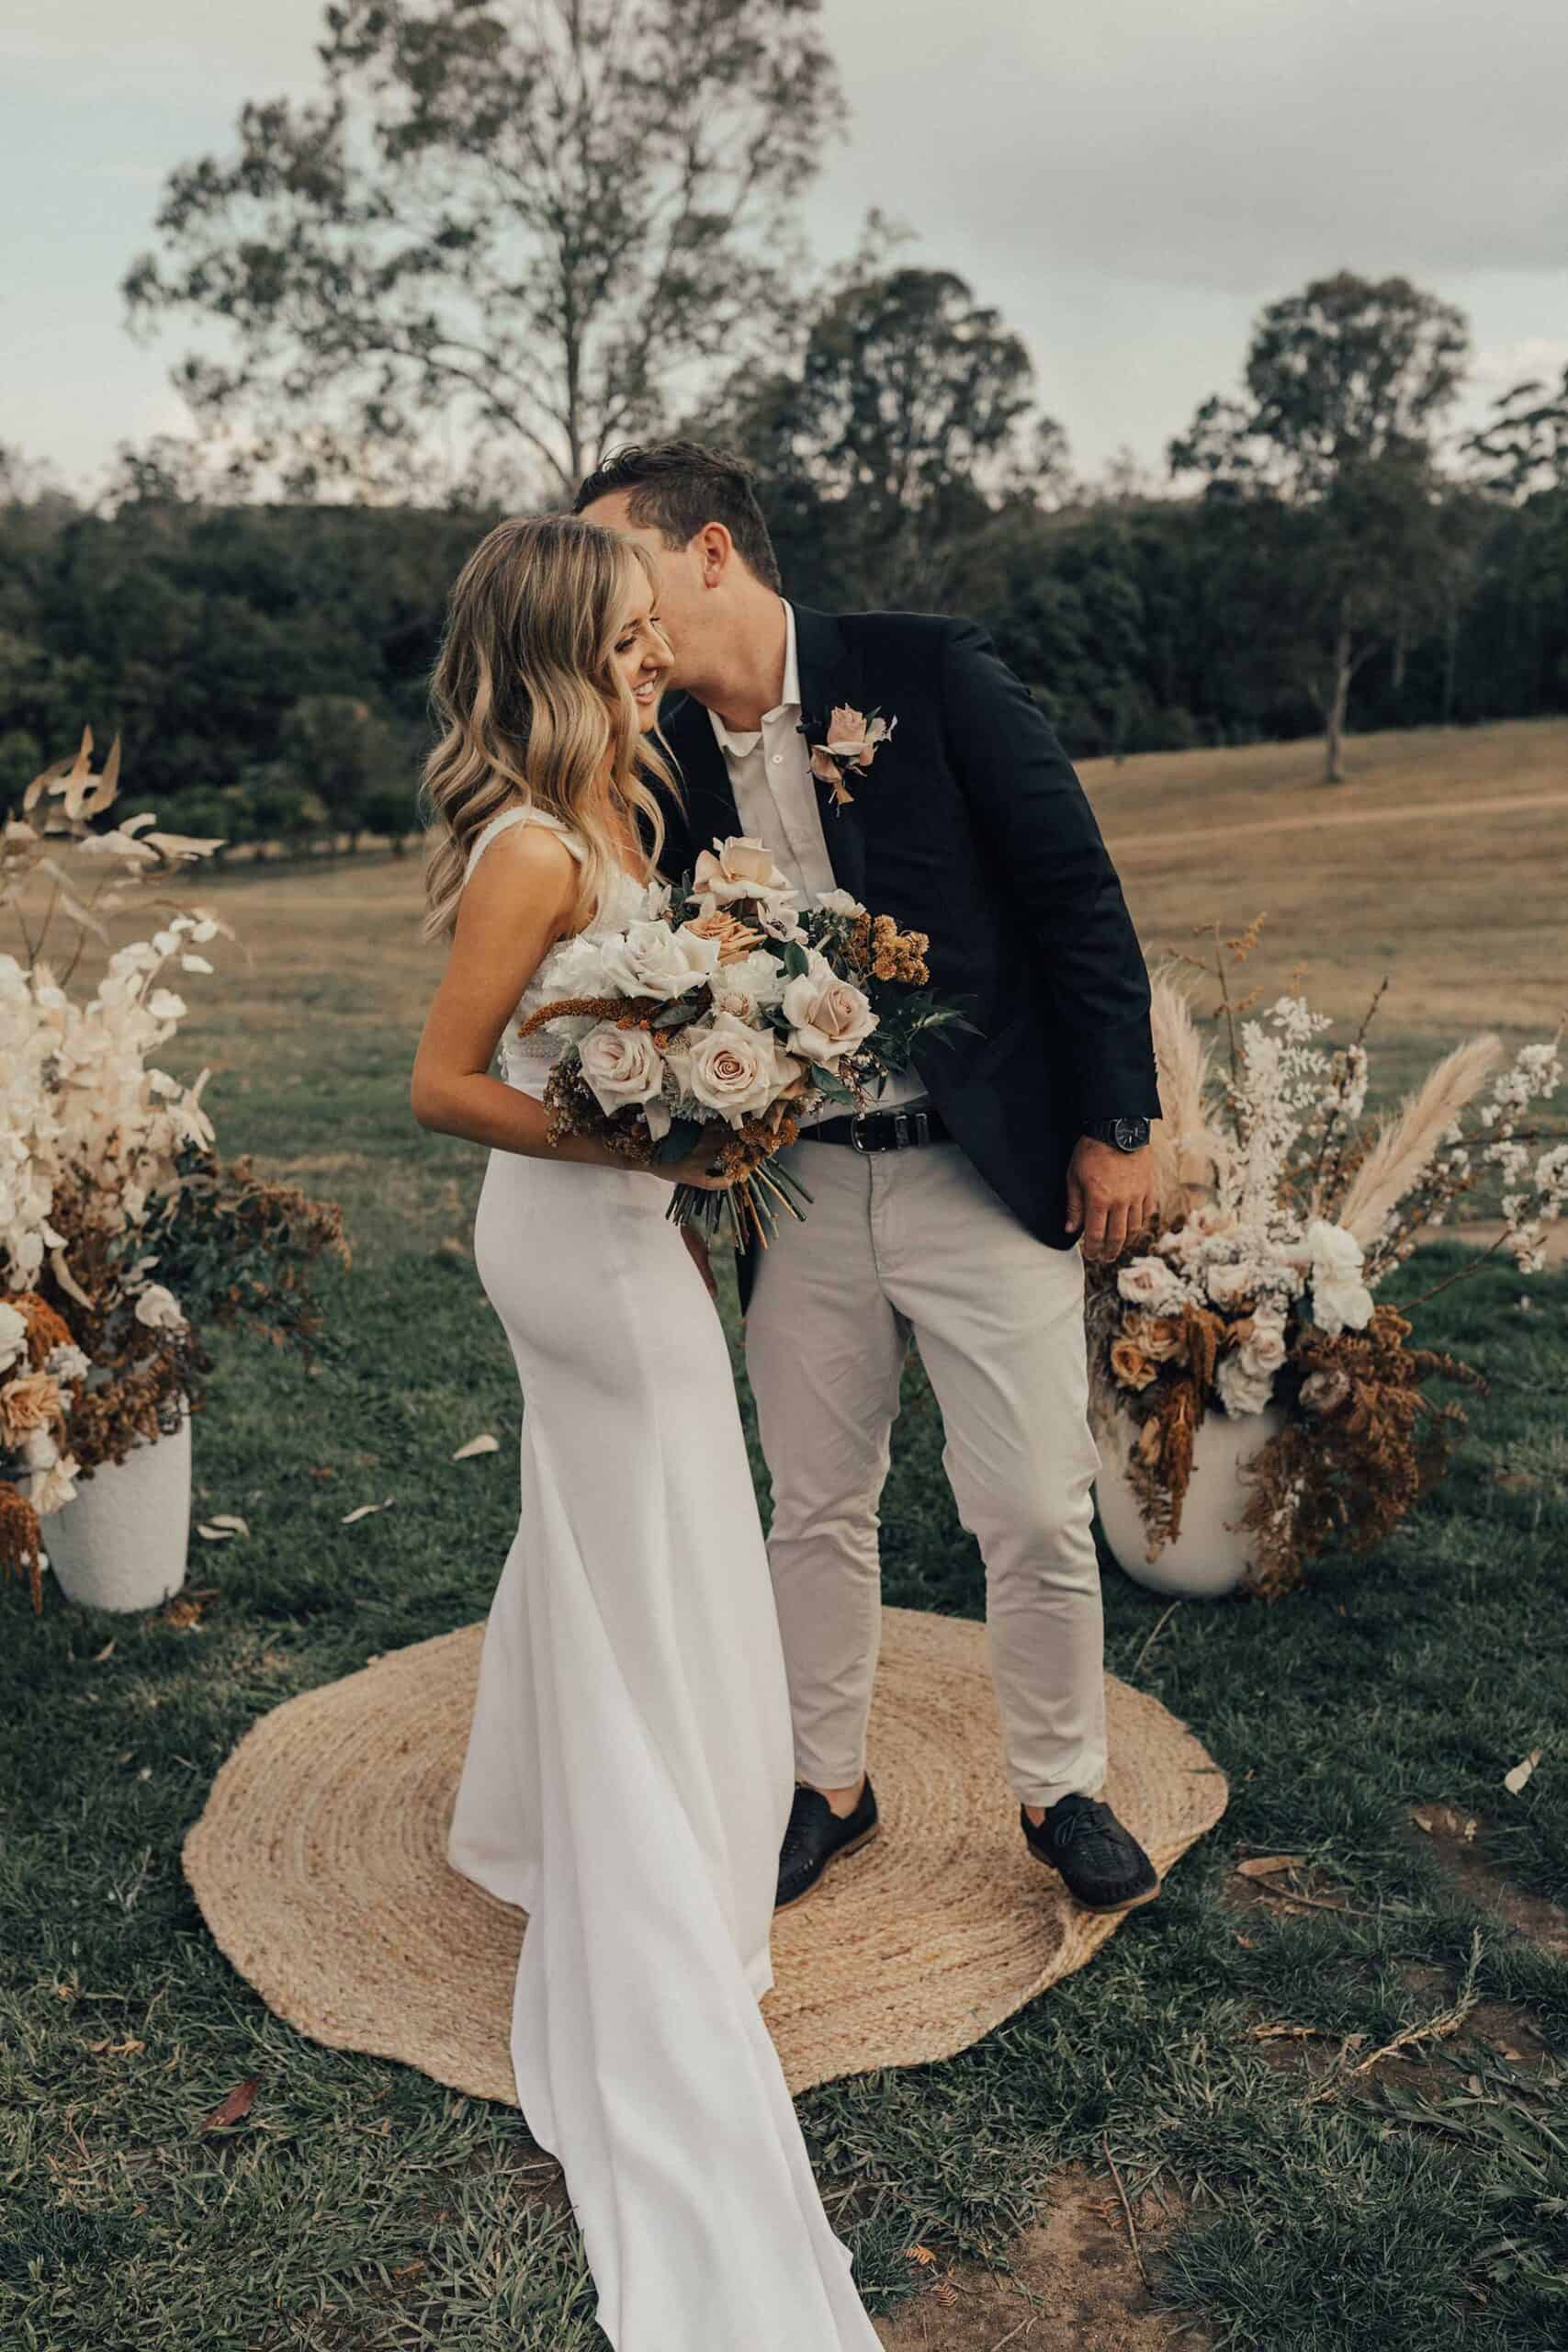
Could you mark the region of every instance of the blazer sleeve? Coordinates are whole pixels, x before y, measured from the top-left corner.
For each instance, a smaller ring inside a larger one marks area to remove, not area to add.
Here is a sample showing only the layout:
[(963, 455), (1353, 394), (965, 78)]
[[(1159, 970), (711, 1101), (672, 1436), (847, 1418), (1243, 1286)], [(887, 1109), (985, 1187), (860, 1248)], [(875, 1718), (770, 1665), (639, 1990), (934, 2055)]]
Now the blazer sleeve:
[(961, 621), (948, 634), (943, 661), (943, 714), (949, 760), (1006, 888), (1036, 940), (1043, 972), (1061, 1025), (1056, 1044), (1076, 1080), (1079, 1121), (1160, 1115), (1146, 967), (1114, 866), (1078, 778), (1041, 711), (977, 625)]

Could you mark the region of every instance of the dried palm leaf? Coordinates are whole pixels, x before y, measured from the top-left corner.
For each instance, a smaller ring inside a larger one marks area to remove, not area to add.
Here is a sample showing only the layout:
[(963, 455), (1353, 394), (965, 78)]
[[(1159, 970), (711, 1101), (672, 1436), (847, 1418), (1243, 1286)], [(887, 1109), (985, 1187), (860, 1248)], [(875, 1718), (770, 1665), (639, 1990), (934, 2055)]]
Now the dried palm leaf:
[(1189, 1193), (1204, 1191), (1213, 1184), (1225, 1150), (1224, 1140), (1213, 1121), (1207, 1091), (1213, 1048), (1201, 1038), (1192, 1015), (1190, 999), (1170, 965), (1154, 974), (1151, 986), (1151, 1022), (1158, 1074), (1162, 1117), (1153, 1136), (1156, 1193), (1162, 1215), (1172, 1218), (1187, 1206)]
[(1502, 1052), (1501, 1039), (1489, 1032), (1466, 1042), (1442, 1059), (1392, 1118), (1381, 1124), (1338, 1207), (1337, 1220), (1367, 1248), (1377, 1238), (1389, 1214), (1404, 1199), (1434, 1160), (1445, 1136), (1496, 1063)]

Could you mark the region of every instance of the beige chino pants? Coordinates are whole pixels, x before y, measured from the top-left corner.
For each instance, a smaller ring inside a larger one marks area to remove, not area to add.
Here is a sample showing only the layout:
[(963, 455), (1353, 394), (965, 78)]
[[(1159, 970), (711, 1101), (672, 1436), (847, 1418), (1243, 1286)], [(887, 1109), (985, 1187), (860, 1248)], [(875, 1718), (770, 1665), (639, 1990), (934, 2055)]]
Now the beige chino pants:
[(746, 1356), (774, 1496), (768, 1552), (786, 1658), (798, 1778), (819, 1789), (854, 1786), (865, 1767), (867, 1724), (880, 1635), (879, 1507), (908, 1343), (914, 1338), (944, 1422), (943, 1464), (964, 1527), (976, 1538), (985, 1564), (989, 1647), (1010, 1781), (1021, 1801), (1044, 1806), (1070, 1790), (1098, 1795), (1106, 1771), (1102, 1603), (1090, 1517), (1099, 1456), (1088, 1424), (1083, 1258), (1035, 1241), (952, 1142), (868, 1156), (845, 1147), (801, 1142), (789, 1161), (814, 1198), (804, 1223), (787, 1220), (761, 1261), (747, 1318)]

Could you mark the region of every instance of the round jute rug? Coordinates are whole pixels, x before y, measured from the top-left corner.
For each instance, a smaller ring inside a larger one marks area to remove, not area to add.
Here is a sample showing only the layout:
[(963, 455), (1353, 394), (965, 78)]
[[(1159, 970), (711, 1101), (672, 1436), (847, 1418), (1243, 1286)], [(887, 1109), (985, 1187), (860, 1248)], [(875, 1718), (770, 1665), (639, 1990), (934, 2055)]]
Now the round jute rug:
[[(525, 1920), (449, 1870), (444, 1842), (468, 1729), (483, 1627), (477, 1623), (378, 1659), (353, 1676), (285, 1702), (255, 1724), (224, 1764), (183, 1849), (186, 1874), (218, 1945), (276, 2014), (320, 2042), (398, 2059), (459, 2090), (516, 2105), (508, 2046), (512, 1988)], [(772, 1942), (777, 1983), (762, 2007), (793, 2091), (845, 2075), (940, 2059), (966, 2047), (1060, 1977), (1082, 1966), (1119, 1923), (1084, 1912), (1024, 1848), (1005, 1779), (983, 1626), (892, 1608), (886, 1614), (870, 1748), (883, 1827), (875, 1841), (835, 1867), (813, 1898), (778, 1916)], [(1227, 1783), (1193, 1735), (1153, 1698), (1107, 1677), (1111, 1760), (1106, 1796), (1165, 1872), (1224, 1813)]]

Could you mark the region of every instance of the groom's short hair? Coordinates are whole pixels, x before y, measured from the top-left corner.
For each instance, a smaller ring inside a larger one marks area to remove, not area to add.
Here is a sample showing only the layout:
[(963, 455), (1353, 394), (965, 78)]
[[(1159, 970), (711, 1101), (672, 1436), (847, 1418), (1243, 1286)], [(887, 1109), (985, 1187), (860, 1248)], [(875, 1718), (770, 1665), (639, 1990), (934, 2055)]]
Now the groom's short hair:
[(627, 493), (629, 516), (640, 526), (657, 528), (670, 548), (683, 548), (707, 523), (722, 523), (748, 567), (763, 584), (778, 592), (783, 584), (776, 555), (753, 485), (754, 469), (740, 456), (678, 438), (644, 446), (630, 445), (615, 450), (581, 483), (572, 508), (579, 514), (600, 497)]

